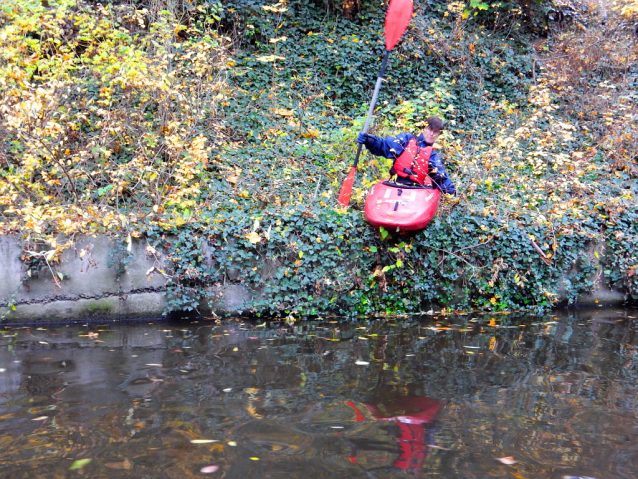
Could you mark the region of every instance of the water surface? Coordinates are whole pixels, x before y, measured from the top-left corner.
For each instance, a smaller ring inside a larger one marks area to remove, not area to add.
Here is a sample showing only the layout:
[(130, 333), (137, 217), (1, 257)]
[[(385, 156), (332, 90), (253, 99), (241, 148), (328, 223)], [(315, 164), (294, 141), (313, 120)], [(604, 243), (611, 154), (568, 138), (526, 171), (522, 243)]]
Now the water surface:
[(564, 316), (528, 317), (511, 315), (418, 317), (341, 322), (324, 320), (288, 324), (227, 321), (116, 323), (77, 326), (5, 327), (0, 337), (0, 478), (94, 477), (99, 478), (175, 478), (202, 477), (249, 478), (395, 478), (404, 477), (558, 479), (573, 476), (614, 479), (638, 477), (638, 366), (637, 311), (597, 311)]

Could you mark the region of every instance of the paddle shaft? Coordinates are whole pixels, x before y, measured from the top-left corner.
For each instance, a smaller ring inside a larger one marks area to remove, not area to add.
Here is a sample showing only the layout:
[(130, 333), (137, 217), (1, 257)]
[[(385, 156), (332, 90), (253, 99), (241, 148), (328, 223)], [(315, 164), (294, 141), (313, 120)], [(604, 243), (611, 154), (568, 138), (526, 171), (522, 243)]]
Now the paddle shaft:
[[(369, 109), (367, 115), (366, 121), (364, 125), (363, 133), (368, 133), (377, 99), (384, 76), (390, 52), (390, 50), (386, 50), (383, 59), (380, 71), (377, 80)], [(362, 149), (364, 144), (359, 143), (356, 155), (353, 164), (353, 168), (357, 167)]]
[[(380, 88), (382, 83), (390, 52), (399, 40), (407, 28), (413, 12), (413, 5), (412, 0), (390, 0), (385, 21), (385, 29), (386, 49), (381, 68), (376, 84), (364, 127), (363, 132), (367, 134), (371, 121)], [(350, 171), (343, 183), (338, 199), (338, 203), (343, 207), (347, 207), (349, 203), (359, 160), (362, 150), (363, 144), (359, 143), (355, 159)]]

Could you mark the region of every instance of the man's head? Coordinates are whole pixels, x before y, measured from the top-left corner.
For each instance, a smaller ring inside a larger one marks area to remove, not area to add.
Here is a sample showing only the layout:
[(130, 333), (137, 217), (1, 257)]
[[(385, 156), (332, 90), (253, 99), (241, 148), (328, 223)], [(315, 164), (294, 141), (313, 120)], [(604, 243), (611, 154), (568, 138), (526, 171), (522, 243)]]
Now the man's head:
[(422, 132), (422, 133), (427, 144), (433, 144), (437, 139), (444, 128), (444, 124), (442, 120), (437, 117), (430, 117), (425, 120), (425, 122), (427, 125)]

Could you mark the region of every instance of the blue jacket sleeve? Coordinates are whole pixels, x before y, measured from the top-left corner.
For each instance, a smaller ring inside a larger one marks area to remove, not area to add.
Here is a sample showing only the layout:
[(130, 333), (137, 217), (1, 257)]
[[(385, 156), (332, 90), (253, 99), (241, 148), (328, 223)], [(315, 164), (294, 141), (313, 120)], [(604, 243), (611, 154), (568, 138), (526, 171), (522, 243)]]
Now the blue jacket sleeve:
[(391, 159), (396, 159), (404, 150), (409, 141), (414, 136), (408, 133), (402, 133), (394, 137), (381, 138), (374, 135), (368, 135), (365, 145), (368, 150), (371, 154)]
[(429, 161), (429, 175), (432, 180), (434, 186), (438, 188), (443, 193), (456, 196), (456, 190), (453, 183), (446, 173), (443, 163), (436, 151), (432, 151)]
[[(395, 159), (402, 154), (410, 139), (415, 137), (409, 133), (402, 133), (396, 136), (383, 138), (372, 135), (368, 135), (365, 144), (366, 147), (371, 154), (391, 159)], [(442, 161), (437, 152), (433, 150), (429, 162), (429, 175), (432, 180), (434, 186), (446, 194), (456, 195), (456, 190), (454, 184), (447, 175)]]

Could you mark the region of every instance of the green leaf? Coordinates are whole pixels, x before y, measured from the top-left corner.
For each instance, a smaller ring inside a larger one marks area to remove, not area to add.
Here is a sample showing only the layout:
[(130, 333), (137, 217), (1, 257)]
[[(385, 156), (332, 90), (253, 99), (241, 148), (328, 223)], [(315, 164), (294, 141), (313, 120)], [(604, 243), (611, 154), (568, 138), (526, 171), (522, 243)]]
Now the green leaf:
[(381, 238), (384, 239), (388, 236), (388, 232), (382, 227), (380, 227), (380, 230)]
[(378, 251), (378, 248), (374, 246), (371, 246), (369, 249), (370, 252), (375, 253)]
[(75, 460), (69, 469), (70, 470), (75, 470), (79, 469), (92, 462), (92, 459), (88, 458), (84, 459)]

